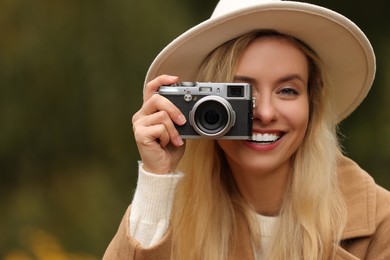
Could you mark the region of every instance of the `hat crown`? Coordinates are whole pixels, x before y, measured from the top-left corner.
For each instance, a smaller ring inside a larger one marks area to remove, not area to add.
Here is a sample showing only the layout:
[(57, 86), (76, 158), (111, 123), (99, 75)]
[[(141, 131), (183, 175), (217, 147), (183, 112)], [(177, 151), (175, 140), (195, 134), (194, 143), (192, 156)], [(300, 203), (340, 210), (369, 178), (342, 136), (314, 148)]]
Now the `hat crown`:
[(215, 18), (223, 15), (229, 13), (249, 7), (250, 7), (261, 4), (265, 4), (275, 2), (281, 2), (281, 0), (220, 0), (215, 8), (213, 14), (212, 12), (211, 18)]

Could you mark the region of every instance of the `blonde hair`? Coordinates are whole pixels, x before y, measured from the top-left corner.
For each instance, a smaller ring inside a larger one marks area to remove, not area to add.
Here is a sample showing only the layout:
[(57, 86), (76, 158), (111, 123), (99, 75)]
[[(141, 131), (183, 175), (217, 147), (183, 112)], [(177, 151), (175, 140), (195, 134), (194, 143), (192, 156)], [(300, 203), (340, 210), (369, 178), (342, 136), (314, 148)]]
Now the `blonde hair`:
[[(241, 54), (252, 41), (260, 37), (269, 37), (287, 41), (300, 49), (307, 57), (309, 65), (309, 124), (304, 141), (293, 156), (293, 167), (275, 233), (265, 253), (267, 259), (328, 259), (333, 257), (344, 226), (346, 212), (343, 199), (338, 188), (336, 175), (338, 145), (335, 127), (336, 123), (331, 110), (332, 104), (319, 67), (320, 61), (310, 48), (295, 38), (273, 31), (268, 30), (251, 33), (230, 41), (217, 48), (208, 56), (200, 67), (197, 79), (203, 81), (232, 81)], [(243, 200), (227, 165), (225, 157), (217, 142), (210, 140), (187, 140), (186, 150), (178, 168), (186, 174), (177, 187), (172, 216), (172, 259), (202, 259), (227, 260), (237, 212), (242, 213), (247, 218), (253, 244), (259, 247), (261, 231), (252, 216), (250, 206)]]

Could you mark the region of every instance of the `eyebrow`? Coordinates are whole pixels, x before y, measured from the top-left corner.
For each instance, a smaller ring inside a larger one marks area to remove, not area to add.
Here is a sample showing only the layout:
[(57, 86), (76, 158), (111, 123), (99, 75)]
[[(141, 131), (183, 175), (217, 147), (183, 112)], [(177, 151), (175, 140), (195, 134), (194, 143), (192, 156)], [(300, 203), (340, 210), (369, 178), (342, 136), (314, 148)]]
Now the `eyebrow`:
[[(307, 82), (298, 74), (289, 74), (277, 80), (278, 83), (282, 83), (294, 80), (298, 80), (307, 85)], [(253, 78), (248, 76), (242, 75), (235, 75), (234, 77), (234, 81), (238, 81), (245, 82), (251, 84), (258, 82)]]
[(240, 75), (235, 75), (233, 79), (234, 81), (238, 81), (252, 84), (253, 83), (257, 82), (256, 81), (255, 79), (248, 76)]

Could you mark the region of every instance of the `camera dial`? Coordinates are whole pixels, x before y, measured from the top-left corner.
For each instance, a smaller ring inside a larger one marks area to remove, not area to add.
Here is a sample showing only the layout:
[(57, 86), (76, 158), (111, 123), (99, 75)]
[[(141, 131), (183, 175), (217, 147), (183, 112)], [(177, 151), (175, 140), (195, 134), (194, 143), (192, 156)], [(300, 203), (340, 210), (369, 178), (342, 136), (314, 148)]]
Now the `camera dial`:
[(187, 91), (183, 98), (185, 98), (183, 99), (187, 102), (191, 102), (193, 98), (190, 91)]
[(184, 87), (192, 87), (196, 86), (196, 82), (181, 82), (179, 85), (179, 86)]

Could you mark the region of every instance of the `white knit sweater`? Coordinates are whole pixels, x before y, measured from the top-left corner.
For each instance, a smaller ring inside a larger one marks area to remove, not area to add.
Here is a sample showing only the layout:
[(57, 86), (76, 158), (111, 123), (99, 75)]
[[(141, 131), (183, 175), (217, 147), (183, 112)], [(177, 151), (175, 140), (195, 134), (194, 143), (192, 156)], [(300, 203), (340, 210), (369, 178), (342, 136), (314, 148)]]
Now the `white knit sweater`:
[[(170, 216), (172, 208), (174, 193), (178, 181), (182, 178), (183, 174), (179, 173), (163, 174), (165, 175), (149, 173), (145, 171), (140, 162), (139, 167), (139, 172), (137, 186), (132, 203), (130, 218), (130, 232), (132, 237), (140, 242), (143, 247), (150, 247), (156, 244), (163, 236), (168, 228)], [(277, 217), (262, 216), (257, 214), (257, 218), (261, 229), (261, 250), (255, 253), (257, 260), (263, 259), (261, 252), (265, 249), (272, 234)]]

